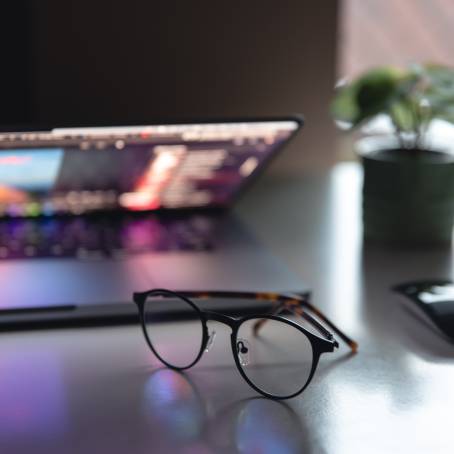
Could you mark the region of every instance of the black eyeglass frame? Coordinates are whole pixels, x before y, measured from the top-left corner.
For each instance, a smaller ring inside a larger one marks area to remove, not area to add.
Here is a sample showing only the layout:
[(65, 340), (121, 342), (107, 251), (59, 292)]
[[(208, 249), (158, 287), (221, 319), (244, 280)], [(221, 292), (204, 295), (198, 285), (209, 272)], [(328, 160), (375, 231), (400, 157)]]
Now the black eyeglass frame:
[[(255, 314), (242, 317), (234, 317), (211, 311), (203, 311), (193, 302), (186, 295), (197, 297), (208, 297), (225, 296), (235, 292), (183, 292), (179, 293), (164, 289), (154, 289), (146, 292), (134, 293), (133, 299), (138, 307), (141, 326), (148, 346), (158, 359), (170, 369), (182, 371), (193, 367), (201, 358), (207, 346), (209, 338), (207, 321), (215, 321), (231, 327), (231, 345), (233, 357), (238, 370), (245, 381), (257, 392), (266, 397), (279, 400), (290, 399), (302, 393), (310, 383), (318, 365), (321, 354), (333, 351), (338, 347), (338, 343), (328, 331), (321, 327), (327, 333), (325, 338), (319, 336), (306, 329), (302, 326), (282, 316), (271, 314)], [(303, 334), (310, 342), (312, 349), (312, 365), (308, 378), (301, 388), (293, 393), (282, 396), (271, 394), (259, 388), (249, 379), (242, 366), (237, 351), (237, 336), (240, 327), (245, 321), (254, 320), (275, 320), (293, 327)], [(161, 357), (154, 347), (148, 335), (145, 318), (145, 303), (149, 296), (173, 297), (182, 299), (194, 309), (198, 315), (202, 324), (202, 340), (200, 349), (194, 361), (187, 366), (179, 367), (171, 364)], [(249, 296), (254, 299), (258, 294), (241, 292), (242, 297)]]

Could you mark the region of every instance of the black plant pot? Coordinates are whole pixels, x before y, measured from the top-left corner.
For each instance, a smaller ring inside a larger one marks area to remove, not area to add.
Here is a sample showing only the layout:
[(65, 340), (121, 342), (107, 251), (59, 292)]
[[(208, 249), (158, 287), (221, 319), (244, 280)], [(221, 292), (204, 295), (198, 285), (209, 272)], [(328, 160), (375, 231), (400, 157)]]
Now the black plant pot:
[(389, 243), (412, 246), (421, 246), (450, 244), (452, 240), (454, 213), (454, 156), (448, 153), (428, 150), (388, 149), (380, 148), (380, 140), (371, 143), (372, 137), (365, 147), (365, 141), (358, 148), (364, 171), (363, 196), (363, 219), (364, 235), (366, 239)]

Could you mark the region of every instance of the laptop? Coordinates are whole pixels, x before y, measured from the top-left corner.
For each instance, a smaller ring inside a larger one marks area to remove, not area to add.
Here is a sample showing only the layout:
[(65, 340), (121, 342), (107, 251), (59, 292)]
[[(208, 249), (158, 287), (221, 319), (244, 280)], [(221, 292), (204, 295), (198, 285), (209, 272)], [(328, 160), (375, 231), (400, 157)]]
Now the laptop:
[(131, 301), (132, 293), (155, 288), (178, 290), (201, 290), (306, 291), (306, 286), (262, 246), (232, 214), (230, 209), (238, 197), (278, 151), (292, 138), (302, 125), (300, 117), (129, 126), (56, 128), (0, 132), (0, 304), (0, 324), (22, 324), (120, 320), (136, 315), (136, 309)]

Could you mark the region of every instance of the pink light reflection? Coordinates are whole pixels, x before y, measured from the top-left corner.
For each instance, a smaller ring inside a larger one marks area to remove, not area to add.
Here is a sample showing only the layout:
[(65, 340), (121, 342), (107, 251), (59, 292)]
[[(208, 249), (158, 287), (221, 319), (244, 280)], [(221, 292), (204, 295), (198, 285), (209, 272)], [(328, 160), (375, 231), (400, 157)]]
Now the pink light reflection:
[(62, 380), (61, 372), (56, 358), (52, 353), (33, 351), (29, 353), (19, 352), (10, 353), (2, 351), (0, 355), (0, 440), (16, 439), (20, 436), (44, 439), (55, 438), (66, 430), (68, 424), (67, 405), (65, 391)]

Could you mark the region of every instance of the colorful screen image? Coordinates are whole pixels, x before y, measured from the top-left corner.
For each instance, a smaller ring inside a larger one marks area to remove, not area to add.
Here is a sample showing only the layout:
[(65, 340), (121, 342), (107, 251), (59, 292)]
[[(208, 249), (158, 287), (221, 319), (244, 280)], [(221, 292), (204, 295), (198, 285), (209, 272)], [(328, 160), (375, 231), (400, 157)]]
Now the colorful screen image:
[(10, 209), (15, 205), (22, 206), (25, 208), (30, 207), (34, 199), (39, 199), (41, 195), (45, 196), (54, 187), (60, 168), (63, 155), (63, 150), (58, 148), (54, 149), (38, 148), (39, 149), (19, 149), (2, 150), (0, 157), (0, 204), (10, 205)]
[(113, 210), (141, 211), (221, 206), (228, 205), (246, 180), (265, 162), (270, 155), (298, 129), (298, 121), (280, 121), (204, 124), (54, 129), (50, 131), (0, 133), (0, 216), (22, 217), (61, 214), (82, 214), (87, 212)]

